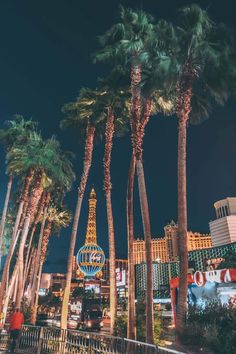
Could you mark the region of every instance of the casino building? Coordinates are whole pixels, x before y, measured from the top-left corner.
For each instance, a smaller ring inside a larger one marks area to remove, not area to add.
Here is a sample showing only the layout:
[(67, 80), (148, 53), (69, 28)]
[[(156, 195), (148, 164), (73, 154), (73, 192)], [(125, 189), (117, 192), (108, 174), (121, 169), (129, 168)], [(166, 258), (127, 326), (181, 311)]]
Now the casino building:
[[(171, 223), (165, 226), (164, 229), (165, 235), (161, 238), (152, 238), (152, 257), (153, 261), (164, 262), (173, 262), (177, 261), (178, 255), (177, 240), (177, 236), (178, 226), (172, 220)], [(195, 232), (189, 231), (188, 234), (188, 250), (190, 251), (204, 249), (212, 247), (211, 235), (207, 234), (203, 234)], [(134, 243), (134, 264), (140, 264), (145, 261), (145, 241), (142, 239), (136, 239)]]
[[(217, 265), (220, 261), (224, 260), (225, 255), (230, 251), (236, 252), (236, 242), (216, 247), (206, 248), (207, 249), (194, 250), (189, 252), (189, 273), (193, 273), (196, 271), (200, 271), (202, 272), (207, 271)], [(169, 283), (171, 278), (179, 277), (179, 261), (175, 262), (153, 262), (153, 273), (154, 295), (154, 299), (163, 299), (170, 298), (170, 290)], [(145, 296), (146, 288), (146, 263), (142, 263), (135, 266), (135, 280), (136, 297), (141, 298)]]

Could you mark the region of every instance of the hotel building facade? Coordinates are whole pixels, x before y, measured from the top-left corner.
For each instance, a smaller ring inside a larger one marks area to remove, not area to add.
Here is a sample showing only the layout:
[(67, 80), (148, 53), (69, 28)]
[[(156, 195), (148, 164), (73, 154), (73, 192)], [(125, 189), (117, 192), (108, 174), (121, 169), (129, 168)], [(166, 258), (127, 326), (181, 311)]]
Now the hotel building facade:
[[(162, 262), (175, 262), (178, 256), (177, 237), (178, 226), (172, 221), (172, 222), (164, 227), (165, 236), (161, 238), (152, 238), (152, 257), (153, 261)], [(207, 234), (203, 234), (195, 232), (189, 231), (188, 234), (188, 251), (208, 248), (212, 247), (211, 235)], [(142, 239), (136, 239), (134, 242), (134, 263), (138, 264), (142, 263), (146, 261), (145, 254), (145, 241)]]
[(214, 203), (216, 215), (216, 220), (210, 222), (209, 225), (211, 233), (213, 246), (215, 247), (231, 243), (236, 242), (236, 197), (229, 197)]

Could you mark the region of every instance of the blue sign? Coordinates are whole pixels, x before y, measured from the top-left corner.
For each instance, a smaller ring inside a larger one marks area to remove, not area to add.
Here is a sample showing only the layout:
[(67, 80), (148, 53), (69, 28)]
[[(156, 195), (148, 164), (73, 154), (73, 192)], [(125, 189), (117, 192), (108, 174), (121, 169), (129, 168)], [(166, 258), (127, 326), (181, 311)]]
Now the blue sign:
[(87, 277), (92, 277), (96, 275), (102, 268), (105, 262), (105, 256), (103, 251), (100, 246), (99, 246), (95, 244), (86, 244), (80, 248), (77, 254), (77, 263), (80, 269), (85, 275)]

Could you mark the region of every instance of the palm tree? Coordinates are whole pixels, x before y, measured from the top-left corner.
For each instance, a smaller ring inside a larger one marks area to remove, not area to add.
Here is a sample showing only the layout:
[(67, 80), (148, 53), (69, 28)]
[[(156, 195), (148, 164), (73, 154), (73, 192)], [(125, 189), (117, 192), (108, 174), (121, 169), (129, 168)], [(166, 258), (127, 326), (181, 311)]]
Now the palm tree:
[(217, 26), (209, 17), (206, 11), (201, 9), (198, 5), (190, 5), (185, 7), (181, 11), (181, 24), (176, 29), (177, 42), (178, 50), (173, 50), (177, 63), (176, 106), (176, 112), (178, 120), (178, 233), (180, 268), (180, 282), (178, 300), (177, 325), (177, 331), (179, 335), (183, 334), (187, 310), (187, 284), (188, 262), (187, 237), (187, 205), (186, 182), (186, 156), (187, 126), (188, 122), (193, 123), (198, 123), (203, 119), (208, 117), (210, 108), (212, 103), (224, 104), (228, 97), (235, 92), (235, 75), (236, 71), (234, 50), (229, 34), (223, 25)]
[[(29, 138), (29, 134), (36, 128), (37, 123), (30, 120), (25, 120), (21, 115), (15, 115), (13, 120), (6, 122), (7, 126), (7, 129), (0, 129), (0, 140), (4, 145), (7, 153), (14, 145), (18, 143), (25, 144)], [(13, 180), (14, 171), (10, 172), (7, 187), (7, 191), (5, 199), (4, 206), (1, 219), (0, 228), (0, 269), (1, 267), (1, 259), (2, 239), (4, 232), (5, 225), (8, 208)]]
[(13, 177), (14, 176), (10, 175), (8, 180), (7, 187), (7, 191), (4, 203), (0, 226), (0, 270), (1, 268), (2, 248), (4, 231), (5, 229), (6, 218), (7, 216), (8, 208), (10, 197), (12, 186), (13, 181)]
[(154, 320), (153, 309), (153, 286), (151, 246), (151, 235), (149, 211), (142, 159), (142, 142), (140, 138), (146, 126), (147, 118), (150, 114), (151, 108), (151, 104), (150, 100), (142, 101), (141, 94), (142, 66), (145, 65), (148, 59), (148, 45), (153, 29), (153, 20), (151, 16), (142, 11), (134, 11), (130, 9), (125, 9), (121, 7), (121, 22), (113, 26), (105, 35), (101, 37), (101, 43), (104, 47), (96, 56), (96, 60), (117, 62), (126, 65), (130, 65), (131, 89), (131, 112), (130, 116), (131, 136), (133, 151), (135, 158), (136, 168), (138, 180), (139, 194), (145, 240), (147, 273), (146, 296), (146, 339), (148, 343), (153, 343)]
[(42, 195), (40, 200), (39, 205), (31, 231), (29, 240), (27, 246), (27, 252), (25, 260), (24, 279), (24, 285), (27, 279), (29, 270), (30, 262), (31, 247), (38, 223), (40, 222), (40, 219), (44, 209), (45, 205), (49, 205), (48, 204), (50, 200), (50, 193), (47, 193), (45, 190)]
[[(73, 157), (73, 153), (66, 151), (67, 152), (62, 151), (59, 142), (53, 137), (47, 141), (52, 150), (54, 155), (52, 160), (53, 166), (47, 173), (51, 181), (51, 183), (42, 195), (41, 201), (39, 205), (37, 213), (35, 217), (34, 224), (32, 228), (31, 233), (27, 247), (27, 254), (25, 264), (25, 282), (27, 278), (30, 263), (29, 260), (29, 256), (34, 235), (35, 235), (36, 228), (41, 218), (43, 211), (43, 209), (46, 214), (48, 205), (52, 197), (55, 203), (59, 204), (63, 201), (65, 194), (71, 190), (71, 186), (75, 179), (75, 175), (73, 170), (73, 166), (71, 161)], [(41, 221), (42, 237), (44, 231), (42, 225), (43, 224)], [(39, 237), (40, 241), (42, 239)]]
[(106, 200), (109, 246), (109, 269), (110, 291), (110, 315), (111, 319), (110, 324), (110, 333), (113, 334), (117, 311), (117, 299), (116, 278), (115, 259), (116, 261), (115, 242), (115, 238), (112, 205), (112, 197), (111, 193), (112, 187), (110, 170), (111, 166), (111, 158), (114, 134), (117, 136), (123, 135), (127, 130), (127, 124), (128, 122), (126, 118), (128, 114), (127, 103), (127, 94), (123, 91), (112, 85), (112, 81), (108, 80), (106, 86), (103, 86), (103, 90), (100, 89), (101, 94), (97, 100), (97, 106), (101, 106), (101, 113), (99, 116), (99, 121), (105, 120), (106, 123), (104, 128), (105, 142), (105, 146), (103, 162), (104, 168), (104, 188)]
[(72, 272), (72, 262), (74, 254), (78, 226), (80, 215), (81, 207), (85, 190), (90, 169), (92, 161), (93, 150), (95, 134), (99, 137), (100, 133), (95, 118), (94, 106), (97, 96), (97, 92), (86, 88), (80, 90), (80, 94), (76, 101), (65, 105), (62, 110), (67, 114), (67, 118), (60, 123), (62, 128), (74, 127), (79, 128), (80, 136), (85, 136), (84, 159), (83, 171), (78, 190), (78, 195), (75, 213), (74, 214), (70, 244), (68, 257), (66, 281), (63, 297), (61, 320), (61, 328), (66, 330), (67, 326), (68, 305), (70, 293)]
[(57, 141), (53, 138), (43, 142), (42, 137), (35, 133), (33, 133), (28, 144), (21, 148), (17, 147), (14, 150), (14, 159), (9, 164), (9, 168), (19, 166), (20, 170), (22, 170), (22, 166), (25, 166), (26, 170), (30, 169), (34, 171), (34, 176), (28, 205), (24, 221), (21, 239), (19, 247), (17, 262), (16, 266), (19, 267), (19, 274), (18, 279), (19, 285), (16, 302), (19, 307), (23, 295), (24, 283), (24, 251), (27, 238), (30, 227), (34, 220), (38, 205), (44, 189), (48, 188), (53, 184), (53, 180), (58, 179), (59, 175), (64, 179), (68, 171), (62, 171), (62, 155)]
[(43, 265), (45, 260), (48, 246), (49, 238), (52, 232), (58, 234), (62, 228), (68, 227), (71, 218), (70, 213), (66, 210), (62, 210), (52, 205), (46, 210), (46, 225), (43, 233), (42, 242), (38, 244), (38, 251), (39, 261), (38, 268), (36, 272), (37, 276), (35, 278), (35, 284), (33, 287), (34, 294), (33, 302), (33, 306), (31, 319), (31, 323), (35, 326), (38, 303), (38, 295)]
[(132, 154), (129, 171), (127, 190), (127, 196), (126, 200), (127, 204), (126, 208), (127, 216), (127, 225), (128, 247), (128, 312), (127, 333), (127, 337), (134, 340), (136, 339), (136, 322), (135, 299), (135, 279), (134, 256), (133, 246), (134, 240), (134, 227), (133, 204), (133, 194), (135, 171), (135, 158), (134, 154)]
[[(53, 161), (54, 167), (51, 172), (49, 170), (49, 174), (52, 180), (52, 183), (47, 192), (44, 207), (43, 217), (42, 214), (42, 210), (39, 219), (43, 219), (41, 221), (41, 227), (38, 242), (38, 250), (36, 255), (35, 266), (32, 283), (30, 285), (30, 293), (29, 297), (31, 302), (33, 298), (31, 294), (34, 294), (36, 289), (37, 281), (36, 282), (40, 261), (41, 247), (45, 231), (45, 225), (47, 218), (51, 220), (52, 218), (51, 214), (53, 210), (49, 213), (48, 209), (48, 205), (50, 201), (54, 201), (57, 205), (62, 205), (64, 197), (66, 193), (71, 190), (72, 183), (74, 182), (75, 178), (74, 172), (73, 172), (71, 160), (72, 154), (68, 152), (63, 152), (60, 147), (60, 145), (54, 138), (50, 140), (50, 144), (54, 145), (55, 152), (55, 156)], [(58, 219), (61, 215), (61, 217), (67, 213), (63, 213), (58, 215)], [(50, 230), (52, 223), (47, 223)], [(56, 221), (53, 223), (56, 224)]]
[(31, 121), (25, 121), (22, 116), (16, 116), (15, 120), (8, 122), (9, 126), (9, 130), (1, 130), (0, 133), (1, 139), (4, 143), (7, 148), (7, 152), (6, 159), (8, 165), (7, 168), (7, 173), (11, 176), (15, 175), (18, 176), (25, 176), (23, 179), (24, 181), (19, 203), (18, 210), (12, 234), (11, 242), (8, 254), (5, 263), (2, 276), (0, 291), (0, 311), (2, 311), (3, 299), (4, 294), (7, 289), (11, 258), (12, 258), (14, 251), (19, 235), (18, 229), (23, 209), (25, 203), (27, 203), (30, 186), (34, 173), (33, 169), (29, 168), (26, 173), (26, 168), (22, 165), (20, 166), (14, 163), (15, 158), (19, 153), (20, 146), (26, 146), (29, 142), (31, 138), (35, 131), (36, 123)]
[(26, 174), (23, 190), (21, 194), (18, 209), (14, 226), (12, 234), (11, 242), (10, 246), (4, 266), (3, 272), (2, 275), (0, 291), (0, 310), (2, 313), (3, 298), (5, 293), (6, 296), (8, 286), (8, 282), (10, 267), (11, 260), (19, 237), (20, 231), (21, 230), (18, 231), (21, 216), (23, 209), (24, 204), (27, 200), (30, 186), (33, 174), (33, 170), (30, 169), (27, 175)]

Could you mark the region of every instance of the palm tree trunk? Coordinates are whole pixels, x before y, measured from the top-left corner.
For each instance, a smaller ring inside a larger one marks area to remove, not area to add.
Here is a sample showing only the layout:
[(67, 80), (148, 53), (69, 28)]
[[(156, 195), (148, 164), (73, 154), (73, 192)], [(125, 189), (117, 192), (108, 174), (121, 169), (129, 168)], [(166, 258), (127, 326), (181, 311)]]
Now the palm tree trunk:
[(14, 237), (15, 238), (22, 218), (22, 221), (24, 218), (22, 217), (23, 211), (28, 204), (29, 198), (29, 192), (32, 180), (34, 176), (35, 171), (32, 169), (30, 169), (27, 176), (26, 177), (25, 181), (25, 185), (22, 193), (19, 206), (17, 215), (16, 220), (13, 231), (12, 238), (14, 241)]
[(35, 270), (33, 279), (32, 290), (31, 305), (34, 306), (36, 295), (37, 297), (36, 291), (38, 280), (39, 268), (41, 263), (42, 253), (44, 253), (46, 254), (48, 242), (51, 231), (51, 222), (48, 222), (47, 226), (45, 228), (45, 221), (42, 226), (42, 232), (40, 232), (40, 234), (37, 251), (36, 258), (35, 266)]
[(42, 213), (43, 211), (46, 200), (46, 192), (44, 191), (42, 196), (38, 210), (36, 217), (34, 221), (34, 224), (32, 228), (28, 245), (26, 258), (25, 261), (25, 265), (24, 280), (24, 284), (26, 281), (28, 272), (29, 264), (29, 259), (31, 247), (34, 235)]
[(115, 252), (115, 242), (114, 227), (112, 206), (111, 193), (112, 186), (110, 173), (111, 157), (113, 143), (114, 129), (114, 115), (110, 106), (108, 109), (106, 128), (105, 135), (105, 149), (103, 162), (104, 166), (104, 187), (106, 199), (107, 218), (108, 226), (109, 252), (109, 268), (110, 290), (110, 315), (111, 319), (110, 324), (110, 333), (113, 334), (114, 332), (114, 327), (117, 314), (117, 299), (116, 278), (116, 274), (115, 259), (116, 261)]
[[(40, 263), (40, 259), (42, 244), (43, 239), (45, 231), (46, 231), (45, 226), (47, 217), (48, 203), (46, 204), (45, 202), (46, 206), (45, 204), (43, 219), (41, 225), (40, 232), (37, 249), (36, 253), (34, 270), (32, 280), (32, 284), (30, 284), (29, 299), (29, 300), (31, 303), (32, 306), (34, 302), (35, 293), (37, 284), (37, 280), (38, 270)], [(51, 224), (49, 227), (51, 231)]]
[(14, 301), (14, 297), (16, 284), (17, 281), (18, 271), (17, 267), (15, 267), (13, 272), (9, 286), (6, 291), (4, 302), (3, 311), (2, 309), (3, 315), (3, 324), (5, 324), (5, 323), (7, 312), (8, 307), (10, 298), (13, 298), (13, 302)]
[(42, 273), (43, 262), (40, 262), (39, 268), (38, 269), (38, 273), (36, 279), (37, 279), (35, 291), (35, 299), (32, 311), (31, 320), (31, 324), (34, 325), (35, 325), (37, 316), (38, 300), (39, 296), (39, 292), (40, 284)]
[(37, 315), (37, 311), (39, 294), (39, 290), (42, 272), (43, 265), (45, 260), (49, 241), (49, 238), (51, 233), (52, 223), (48, 222), (47, 226), (44, 230), (39, 255), (39, 266), (37, 269), (35, 286), (33, 289), (33, 298), (34, 300), (32, 305), (33, 311), (32, 309), (31, 324), (35, 326)]
[(127, 334), (127, 338), (134, 340), (136, 339), (136, 320), (135, 299), (135, 280), (134, 257), (133, 249), (134, 235), (134, 226), (133, 203), (133, 193), (135, 170), (135, 163), (136, 163), (134, 154), (132, 154), (130, 165), (128, 181), (127, 192), (127, 224), (128, 246), (128, 313)]
[(61, 328), (66, 330), (67, 326), (68, 305), (70, 293), (72, 273), (72, 265), (75, 247), (78, 226), (81, 208), (82, 203), (84, 194), (91, 165), (92, 161), (93, 145), (95, 132), (95, 128), (88, 123), (86, 138), (84, 158), (84, 163), (83, 172), (78, 190), (78, 195), (75, 213), (72, 228), (68, 258), (67, 268), (66, 283), (63, 296), (61, 316)]
[(16, 301), (16, 307), (20, 307), (24, 291), (24, 253), (25, 245), (30, 226), (31, 223), (38, 205), (40, 198), (43, 192), (43, 190), (41, 186), (42, 175), (42, 171), (39, 171), (35, 181), (35, 185), (32, 191), (32, 194), (30, 200), (29, 205), (26, 216), (23, 229), (22, 231), (22, 235), (18, 253), (17, 263), (19, 268), (18, 283), (18, 289)]
[(15, 248), (20, 234), (20, 229), (17, 233), (15, 238), (11, 240), (11, 242), (7, 257), (5, 262), (3, 272), (1, 281), (0, 294), (0, 314), (2, 311), (3, 301), (4, 295), (7, 291), (9, 274), (10, 270), (10, 265), (12, 257), (14, 253)]
[(176, 329), (179, 335), (183, 333), (186, 320), (187, 310), (187, 294), (188, 284), (187, 280), (188, 268), (188, 259), (187, 236), (187, 210), (186, 187), (186, 122), (183, 118), (182, 120), (179, 120), (178, 145), (178, 243), (180, 266), (180, 277), (178, 297), (177, 315), (176, 324)]
[(13, 176), (11, 175), (10, 174), (7, 186), (7, 191), (5, 199), (3, 211), (1, 220), (0, 229), (0, 270), (1, 268), (2, 248), (3, 238), (4, 231), (5, 227), (6, 218), (8, 209), (9, 199), (10, 201), (10, 196), (13, 180)]
[[(180, 276), (177, 306), (176, 329), (179, 343), (181, 342), (181, 338), (184, 333), (184, 329), (187, 315), (187, 300), (188, 282), (187, 278), (188, 274), (188, 259), (187, 236), (187, 204), (186, 181), (186, 155), (187, 133), (187, 123), (191, 109), (192, 85), (191, 76), (187, 75), (185, 79), (184, 75), (182, 79), (177, 85), (177, 104), (176, 111), (178, 119), (178, 234), (178, 246), (180, 265)], [(189, 67), (187, 62), (184, 70), (188, 71)]]
[(36, 263), (36, 261), (37, 249), (33, 249), (28, 263), (29, 263), (27, 274), (27, 276), (25, 284), (25, 292), (26, 290), (28, 302), (30, 302), (31, 297), (32, 299), (31, 291), (32, 293), (32, 288), (34, 272), (34, 266)]
[(131, 104), (131, 117), (130, 121), (131, 125), (131, 138), (134, 155), (135, 153), (139, 193), (143, 227), (145, 240), (146, 262), (146, 279), (147, 277), (146, 286), (146, 342), (152, 344), (154, 341), (154, 323), (153, 300), (153, 274), (151, 242), (151, 235), (149, 211), (143, 167), (142, 158), (142, 146), (145, 128), (146, 125), (149, 119), (151, 108), (151, 99), (146, 100), (144, 108), (142, 111), (142, 103), (140, 90), (140, 86), (142, 75), (142, 70), (141, 65), (133, 65), (131, 71), (131, 93), (132, 97)]
[(148, 202), (147, 198), (143, 165), (141, 160), (136, 161), (137, 175), (139, 191), (140, 202), (142, 217), (145, 241), (146, 261), (146, 271), (147, 269), (146, 275), (147, 279), (146, 284), (146, 342), (153, 344), (154, 324), (153, 299), (153, 265), (152, 261), (151, 240), (151, 235), (150, 222)]
[(11, 260), (14, 253), (14, 252), (19, 234), (18, 230), (24, 204), (27, 200), (28, 198), (29, 190), (32, 178), (33, 178), (34, 172), (32, 169), (30, 169), (25, 179), (25, 183), (23, 191), (21, 197), (17, 215), (13, 231), (12, 236), (11, 242), (9, 250), (5, 263), (2, 276), (0, 291), (0, 313), (2, 312), (3, 300), (5, 291), (7, 290), (6, 287), (8, 280)]
[(108, 226), (109, 248), (109, 269), (110, 291), (110, 319), (111, 317), (110, 324), (110, 333), (113, 334), (114, 332), (114, 327), (117, 314), (117, 299), (116, 278), (116, 268), (115, 259), (116, 261), (115, 252), (115, 242), (114, 233), (113, 216), (112, 207), (111, 196), (111, 192), (107, 192), (106, 195), (106, 200), (107, 216)]

